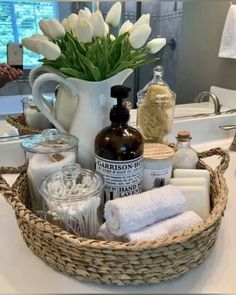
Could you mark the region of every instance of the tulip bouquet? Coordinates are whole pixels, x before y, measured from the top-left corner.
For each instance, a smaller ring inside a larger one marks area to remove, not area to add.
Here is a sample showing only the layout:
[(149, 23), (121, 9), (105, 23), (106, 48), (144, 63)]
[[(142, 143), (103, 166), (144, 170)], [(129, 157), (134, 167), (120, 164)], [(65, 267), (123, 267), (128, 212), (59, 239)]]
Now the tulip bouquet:
[(149, 63), (155, 62), (156, 58), (148, 56), (157, 52), (166, 44), (165, 38), (156, 38), (146, 43), (151, 32), (150, 21), (150, 14), (143, 14), (134, 24), (128, 20), (121, 25), (117, 37), (112, 34), (113, 28), (119, 25), (121, 16), (121, 3), (117, 2), (112, 6), (107, 15), (105, 21), (100, 10), (92, 13), (88, 8), (81, 9), (77, 14), (73, 13), (60, 22), (55, 19), (45, 20), (40, 20), (39, 25), (44, 35), (37, 34), (22, 39), (22, 45), (28, 49), (36, 53), (41, 54), (44, 58), (40, 60), (43, 64), (59, 71), (67, 76), (92, 81), (101, 81), (113, 76), (123, 70), (128, 68), (133, 69)]

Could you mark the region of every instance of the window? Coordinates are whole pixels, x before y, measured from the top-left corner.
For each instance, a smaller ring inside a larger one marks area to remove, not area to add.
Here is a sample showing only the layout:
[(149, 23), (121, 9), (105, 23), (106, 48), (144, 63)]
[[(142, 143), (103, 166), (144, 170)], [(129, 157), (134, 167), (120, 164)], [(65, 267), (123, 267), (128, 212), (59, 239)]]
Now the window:
[[(6, 62), (7, 52), (7, 48), (6, 50), (7, 43), (19, 43), (23, 37), (30, 36), (36, 33), (41, 33), (38, 24), (39, 20), (43, 18), (47, 19), (53, 17), (57, 18), (58, 11), (56, 2), (46, 2), (36, 1), (32, 2), (22, 1), (1, 1), (0, 4), (0, 63)], [(38, 60), (40, 56), (29, 51), (24, 48), (24, 68), (30, 68), (38, 64)]]

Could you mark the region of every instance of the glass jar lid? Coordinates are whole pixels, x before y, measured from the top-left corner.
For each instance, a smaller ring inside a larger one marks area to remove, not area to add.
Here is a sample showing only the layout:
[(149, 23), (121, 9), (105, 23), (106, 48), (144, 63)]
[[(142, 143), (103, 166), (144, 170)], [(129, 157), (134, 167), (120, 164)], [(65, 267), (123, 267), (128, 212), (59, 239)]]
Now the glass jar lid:
[(36, 106), (34, 101), (33, 98), (29, 97), (25, 97), (21, 99), (21, 102), (26, 105), (32, 106), (38, 109)]
[(33, 153), (39, 153), (43, 154), (52, 153), (62, 152), (78, 146), (78, 140), (76, 137), (66, 133), (61, 133), (56, 129), (46, 129), (40, 134), (35, 135), (27, 138), (22, 142), (22, 147), (27, 151)]
[(103, 191), (105, 183), (102, 174), (86, 169), (82, 169), (79, 164), (73, 163), (65, 166), (60, 170), (48, 176), (43, 179), (39, 188), (39, 193), (47, 200), (51, 202), (56, 202), (60, 203), (61, 201), (66, 202), (71, 202), (84, 201), (92, 197), (97, 195)]
[(164, 70), (162, 66), (156, 66), (153, 70), (154, 75), (152, 80), (142, 89), (137, 93), (138, 99), (140, 104), (144, 102), (149, 103), (158, 103), (162, 102), (166, 103), (166, 102), (175, 100), (176, 96), (176, 95), (170, 88), (167, 83), (163, 80), (163, 76)]

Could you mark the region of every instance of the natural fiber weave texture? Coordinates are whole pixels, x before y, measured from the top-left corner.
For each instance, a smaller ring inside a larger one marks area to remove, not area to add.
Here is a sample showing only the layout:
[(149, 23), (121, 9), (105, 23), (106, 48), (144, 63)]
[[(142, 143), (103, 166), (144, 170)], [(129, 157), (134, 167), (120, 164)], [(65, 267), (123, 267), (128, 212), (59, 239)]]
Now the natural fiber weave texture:
[(218, 148), (198, 155), (201, 158), (213, 155), (220, 155), (222, 158), (221, 163), (214, 172), (199, 159), (198, 168), (210, 170), (211, 176), (211, 199), (212, 209), (211, 213), (204, 223), (177, 236), (171, 236), (163, 240), (148, 242), (124, 243), (93, 240), (77, 237), (41, 219), (35, 215), (23, 204), (29, 199), (26, 173), (20, 169), (20, 175), (11, 190), (2, 177), (0, 177), (0, 190), (6, 199), (14, 209), (19, 227), (26, 243), (31, 250), (48, 264), (55, 269), (62, 272), (73, 276), (80, 280), (86, 280), (100, 283), (121, 285), (128, 284), (136, 285), (141, 284), (157, 283), (161, 281), (171, 280), (202, 263), (216, 240), (219, 227), (227, 202), (227, 189), (225, 181), (222, 174), (227, 167), (229, 162), (229, 158), (227, 154)]
[(30, 127), (28, 127), (25, 121), (25, 119), (24, 114), (21, 114), (17, 116), (8, 116), (6, 117), (6, 121), (11, 125), (15, 127), (18, 131), (20, 136), (21, 135), (34, 134), (40, 133), (43, 132), (37, 129), (34, 129)]

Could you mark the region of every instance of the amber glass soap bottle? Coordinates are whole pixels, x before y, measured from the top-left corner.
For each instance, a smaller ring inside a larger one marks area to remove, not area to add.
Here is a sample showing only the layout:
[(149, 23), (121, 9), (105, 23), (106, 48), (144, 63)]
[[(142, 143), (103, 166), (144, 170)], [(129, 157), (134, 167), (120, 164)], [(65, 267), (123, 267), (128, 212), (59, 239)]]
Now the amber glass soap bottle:
[(111, 88), (111, 97), (117, 98), (117, 105), (114, 105), (110, 112), (110, 117), (111, 125), (105, 128), (98, 133), (95, 140), (95, 149), (96, 171), (101, 173), (105, 180), (106, 185), (105, 186), (104, 202), (120, 197), (131, 195), (142, 191), (143, 173), (143, 140), (142, 136), (138, 130), (129, 126), (128, 127), (129, 111), (122, 104), (122, 99), (127, 98), (130, 90), (128, 87), (118, 85)]

